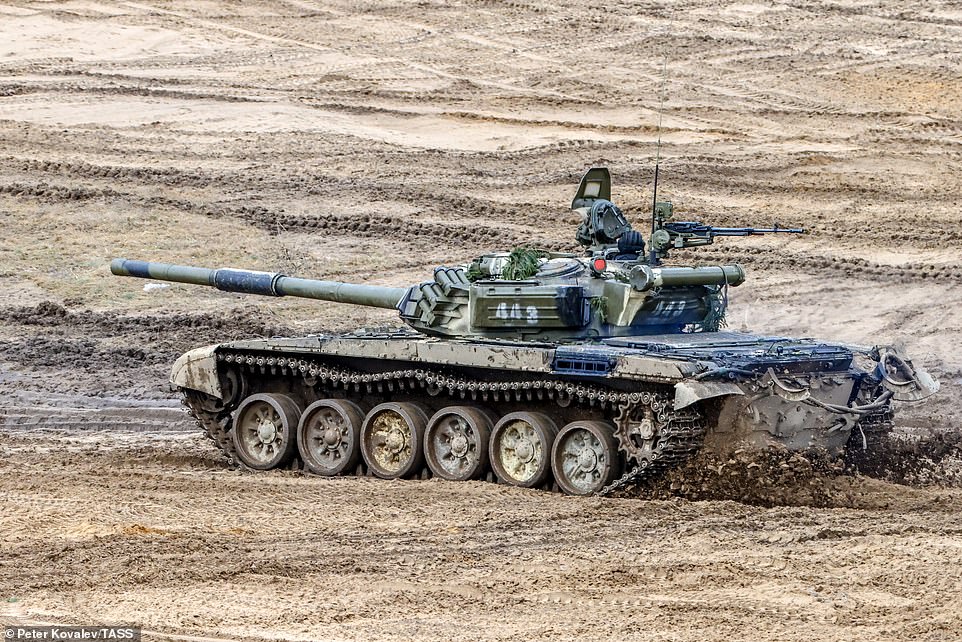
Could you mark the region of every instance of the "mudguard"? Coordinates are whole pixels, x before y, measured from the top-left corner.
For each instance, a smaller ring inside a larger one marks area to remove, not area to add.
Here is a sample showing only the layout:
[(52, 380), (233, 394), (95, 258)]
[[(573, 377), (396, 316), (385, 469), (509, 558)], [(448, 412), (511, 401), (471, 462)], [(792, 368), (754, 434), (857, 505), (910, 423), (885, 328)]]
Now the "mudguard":
[(196, 390), (217, 398), (222, 399), (223, 394), (217, 372), (217, 359), (216, 355), (217, 345), (213, 345), (195, 349), (184, 354), (176, 360), (172, 367), (170, 381), (176, 387)]
[(675, 390), (674, 409), (679, 410), (702, 400), (727, 395), (744, 395), (744, 390), (734, 383), (724, 382), (681, 381), (674, 386)]

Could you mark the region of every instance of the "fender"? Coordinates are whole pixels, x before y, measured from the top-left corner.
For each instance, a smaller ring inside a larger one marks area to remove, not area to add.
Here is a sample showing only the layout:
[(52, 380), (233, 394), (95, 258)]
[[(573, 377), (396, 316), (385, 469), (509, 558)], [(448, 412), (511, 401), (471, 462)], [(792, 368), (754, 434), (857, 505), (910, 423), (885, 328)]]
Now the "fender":
[(218, 398), (222, 400), (223, 394), (217, 372), (217, 344), (205, 347), (194, 349), (180, 356), (173, 364), (169, 381), (175, 386), (199, 391)]
[(675, 384), (675, 392), (674, 409), (679, 410), (705, 399), (729, 395), (744, 395), (744, 391), (736, 383), (726, 382), (683, 381)]

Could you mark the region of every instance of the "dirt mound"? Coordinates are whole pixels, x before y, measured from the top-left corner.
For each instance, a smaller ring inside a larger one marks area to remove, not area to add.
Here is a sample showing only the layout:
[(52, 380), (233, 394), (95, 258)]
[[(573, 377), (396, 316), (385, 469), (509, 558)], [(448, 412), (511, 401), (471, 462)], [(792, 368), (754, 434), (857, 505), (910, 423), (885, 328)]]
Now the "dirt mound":
[(54, 327), (65, 331), (71, 329), (93, 331), (99, 334), (142, 331), (154, 332), (161, 330), (167, 335), (189, 334), (194, 343), (210, 340), (227, 340), (255, 336), (278, 336), (294, 332), (291, 328), (276, 323), (262, 314), (245, 309), (232, 309), (224, 314), (206, 313), (193, 314), (183, 313), (133, 315), (85, 310), (72, 311), (54, 301), (44, 301), (32, 306), (19, 306), (0, 310), (0, 322), (14, 323), (27, 326)]
[(13, 361), (28, 367), (66, 367), (84, 371), (103, 370), (110, 368), (132, 368), (166, 363), (167, 355), (154, 352), (135, 346), (125, 346), (107, 347), (91, 339), (82, 339), (36, 336), (23, 338), (20, 342), (0, 343), (0, 356), (7, 361)]
[[(956, 432), (933, 432), (924, 436), (890, 435), (879, 443), (870, 456), (859, 458), (857, 463), (817, 451), (804, 453), (743, 451), (726, 458), (710, 452), (699, 453), (683, 466), (653, 480), (641, 483), (623, 492), (622, 496), (648, 499), (727, 500), (758, 506), (800, 506), (838, 508), (873, 508), (890, 503), (893, 495), (912, 495), (913, 489), (927, 487), (962, 487), (962, 435)], [(880, 483), (889, 486), (880, 494)]]
[(862, 454), (855, 451), (858, 460), (853, 467), (860, 473), (879, 479), (899, 484), (916, 486), (931, 485), (962, 487), (962, 431), (930, 428), (925, 430), (897, 431), (885, 436), (869, 452)]
[(695, 456), (683, 466), (655, 479), (643, 482), (625, 492), (626, 496), (656, 499), (684, 498), (690, 500), (732, 500), (751, 505), (770, 506), (837, 506), (845, 500), (839, 497), (834, 480), (844, 472), (844, 465), (837, 459), (822, 453), (752, 452), (739, 452), (727, 458), (710, 452), (704, 452)]
[(0, 340), (0, 362), (14, 365), (17, 374), (0, 378), (0, 391), (14, 398), (24, 391), (33, 393), (67, 393), (97, 397), (130, 398), (145, 394), (152, 398), (173, 396), (166, 383), (170, 365), (179, 355), (193, 347), (244, 338), (289, 335), (295, 332), (266, 315), (246, 308), (237, 308), (221, 313), (155, 313), (140, 315), (70, 309), (55, 302), (45, 301), (33, 306), (15, 306), (0, 311), (0, 325), (4, 326)]

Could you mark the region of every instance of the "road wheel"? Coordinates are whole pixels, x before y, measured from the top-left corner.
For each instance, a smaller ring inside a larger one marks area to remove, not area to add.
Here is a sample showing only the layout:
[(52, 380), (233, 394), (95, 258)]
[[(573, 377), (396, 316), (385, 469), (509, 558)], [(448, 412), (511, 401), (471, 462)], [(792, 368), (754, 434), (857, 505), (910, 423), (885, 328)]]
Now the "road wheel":
[(617, 442), (614, 436), (614, 426), (608, 422), (594, 421), (575, 421), (563, 427), (556, 438), (551, 454), (552, 470), (556, 481), (565, 493), (573, 495), (589, 495), (597, 492), (612, 482), (619, 473), (620, 465)]
[(297, 438), (298, 451), (308, 470), (315, 474), (327, 476), (338, 475), (348, 471), (353, 472), (360, 460), (359, 436), (364, 414), (360, 407), (351, 401), (338, 399), (327, 399), (314, 402), (305, 410), (298, 425)]
[(492, 422), (488, 415), (481, 409), (463, 406), (453, 406), (442, 409), (429, 420), (425, 433), (424, 444), (425, 459), (432, 473), (446, 480), (461, 481), (480, 478), (486, 472), (488, 456), (488, 445)]
[(299, 406), (289, 397), (283, 394), (264, 393), (253, 395), (244, 400), (234, 413), (233, 430), (233, 440), (239, 460), (247, 467), (258, 470), (268, 470), (290, 463), (296, 451), (296, 430), (301, 412)]
[(498, 421), (491, 433), (489, 449), (491, 466), (499, 480), (511, 485), (530, 488), (540, 486), (548, 480), (551, 469), (550, 456), (552, 446), (558, 431), (556, 424), (545, 414), (530, 412), (516, 412), (507, 415)]
[(378, 405), (368, 413), (361, 428), (360, 439), (362, 455), (367, 466), (376, 476), (389, 479), (405, 477), (419, 472), (424, 463), (422, 443), (428, 417), (423, 407), (414, 403), (400, 403), (391, 402)]

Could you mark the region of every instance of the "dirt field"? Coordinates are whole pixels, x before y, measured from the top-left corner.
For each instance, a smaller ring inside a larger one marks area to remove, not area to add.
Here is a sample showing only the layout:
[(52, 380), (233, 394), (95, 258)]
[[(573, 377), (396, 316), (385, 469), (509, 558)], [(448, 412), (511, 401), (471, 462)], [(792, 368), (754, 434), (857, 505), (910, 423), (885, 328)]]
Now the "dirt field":
[[(574, 2), (75, 2), (0, 3), (0, 575), (0, 622), (136, 623), (153, 639), (348, 640), (953, 640), (962, 639), (962, 392), (962, 10), (950, 2), (647, 2), (592, 6)], [(942, 381), (943, 391), (927, 404), (901, 407), (897, 427), (905, 445), (881, 479), (792, 470), (763, 492), (719, 467), (699, 480), (705, 491), (584, 500), (487, 484), (311, 478), (290, 472), (251, 475), (228, 470), (183, 413), (165, 381), (170, 363), (187, 348), (238, 337), (344, 329), (392, 323), (392, 313), (301, 301), (256, 299), (177, 285), (156, 289), (108, 275), (113, 256), (283, 271), (290, 274), (398, 285), (423, 280), (433, 266), (520, 244), (573, 249), (576, 223), (566, 209), (584, 169), (606, 163), (614, 176), (614, 199), (641, 225), (649, 205), (660, 110), (663, 114), (660, 196), (673, 201), (678, 216), (716, 224), (808, 227), (809, 236), (726, 239), (700, 252), (700, 261), (740, 261), (751, 278), (731, 293), (730, 328), (859, 342), (898, 343)]]

